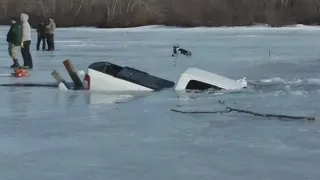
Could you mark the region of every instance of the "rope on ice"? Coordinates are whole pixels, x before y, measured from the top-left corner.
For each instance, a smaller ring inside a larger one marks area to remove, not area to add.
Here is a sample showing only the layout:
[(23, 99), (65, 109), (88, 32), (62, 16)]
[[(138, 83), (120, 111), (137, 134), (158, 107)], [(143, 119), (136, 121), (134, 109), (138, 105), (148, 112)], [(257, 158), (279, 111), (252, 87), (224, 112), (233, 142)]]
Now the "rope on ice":
[[(246, 110), (238, 109), (227, 106), (226, 106), (225, 110), (221, 111), (186, 111), (175, 109), (171, 109), (171, 111), (181, 113), (200, 114), (219, 114), (235, 112), (249, 114), (256, 116), (263, 117), (272, 117), (282, 119), (302, 120), (313, 121), (315, 120), (315, 117), (297, 116), (284, 115), (274, 114), (266, 114), (254, 112)], [(220, 104), (224, 104), (224, 102), (219, 101)]]

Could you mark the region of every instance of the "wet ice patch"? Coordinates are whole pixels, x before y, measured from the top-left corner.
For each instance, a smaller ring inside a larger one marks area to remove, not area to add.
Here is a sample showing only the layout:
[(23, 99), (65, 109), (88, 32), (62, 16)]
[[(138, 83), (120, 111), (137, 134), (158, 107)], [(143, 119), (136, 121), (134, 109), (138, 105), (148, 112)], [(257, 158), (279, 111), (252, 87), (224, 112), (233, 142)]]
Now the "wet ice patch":
[(285, 82), (285, 80), (281, 78), (277, 77), (273, 77), (275, 78), (264, 79), (260, 80), (260, 82), (267, 83), (277, 82), (281, 82), (281, 83)]
[(320, 88), (320, 81), (317, 79), (297, 79), (287, 80), (280, 78), (271, 78), (267, 79), (263, 79), (258, 81), (249, 82), (251, 83), (248, 83), (254, 87), (254, 89), (265, 91), (279, 91), (283, 92), (276, 95), (280, 95), (288, 93), (294, 95), (304, 95), (307, 93), (305, 92), (315, 91)]
[(304, 96), (308, 94), (308, 92), (306, 91), (291, 91), (290, 94), (298, 96)]
[(262, 36), (254, 35), (237, 35), (237, 37), (246, 37), (244, 38), (248, 37), (251, 38), (249, 37), (253, 38), (256, 37), (260, 37)]
[(126, 94), (115, 94), (97, 93), (89, 93), (89, 104), (109, 104), (122, 103), (127, 102), (135, 98), (135, 96), (134, 95)]
[(309, 78), (311, 79), (307, 79), (306, 81), (311, 84), (319, 84), (320, 86), (320, 79), (314, 78)]
[(83, 41), (73, 40), (56, 40), (55, 43), (78, 43)]
[(290, 81), (286, 82), (289, 84), (300, 84), (304, 82), (303, 80), (299, 79), (295, 79)]
[(305, 83), (311, 84), (320, 85), (320, 79), (315, 78), (305, 79), (306, 80), (300, 79), (296, 79), (286, 80), (279, 77), (272, 77), (274, 78), (262, 79), (256, 82), (267, 83), (277, 83), (290, 84), (294, 85), (295, 84), (307, 84)]
[(71, 44), (65, 45), (63, 46), (76, 47), (103, 47), (106, 45), (96, 44), (86, 44), (82, 43), (84, 44)]

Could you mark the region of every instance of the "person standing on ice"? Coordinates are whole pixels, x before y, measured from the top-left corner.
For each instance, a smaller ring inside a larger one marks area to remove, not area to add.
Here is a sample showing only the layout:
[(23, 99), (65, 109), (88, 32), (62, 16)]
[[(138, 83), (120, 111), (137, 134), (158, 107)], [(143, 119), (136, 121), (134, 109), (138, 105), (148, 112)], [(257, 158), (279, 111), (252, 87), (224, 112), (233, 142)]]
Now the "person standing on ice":
[(46, 29), (45, 25), (43, 21), (41, 21), (38, 26), (37, 29), (37, 43), (36, 47), (38, 52), (40, 48), (40, 44), (42, 40), (42, 50), (45, 51), (46, 49)]
[(49, 19), (49, 23), (46, 27), (46, 37), (47, 39), (48, 51), (54, 51), (55, 47), (54, 42), (54, 37), (55, 33), (56, 25), (53, 18), (50, 17)]
[(12, 64), (11, 68), (19, 67), (20, 66), (18, 60), (18, 50), (21, 44), (21, 29), (19, 24), (17, 24), (17, 22), (15, 18), (12, 18), (10, 24), (11, 22), (11, 26), (9, 31), (7, 34), (8, 50), (9, 54), (13, 60), (13, 66)]
[(32, 69), (33, 67), (32, 57), (30, 52), (31, 36), (31, 27), (28, 21), (29, 20), (29, 16), (27, 14), (23, 13), (21, 13), (22, 32), (21, 45), (21, 52), (24, 62), (24, 67)]

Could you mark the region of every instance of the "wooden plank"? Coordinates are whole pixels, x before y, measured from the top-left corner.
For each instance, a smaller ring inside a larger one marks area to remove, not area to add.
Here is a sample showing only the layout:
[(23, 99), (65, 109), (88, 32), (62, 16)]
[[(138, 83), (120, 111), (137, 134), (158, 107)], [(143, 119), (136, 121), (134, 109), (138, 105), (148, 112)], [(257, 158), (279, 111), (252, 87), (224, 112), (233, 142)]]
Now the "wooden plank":
[(63, 63), (69, 74), (71, 78), (74, 83), (75, 87), (75, 89), (82, 89), (83, 87), (83, 83), (79, 77), (71, 61), (67, 59), (67, 61), (66, 59)]
[(60, 74), (61, 73), (58, 73), (55, 69), (51, 74), (55, 80), (59, 83), (63, 83), (66, 87), (67, 89), (71, 89), (67, 82), (64, 80)]

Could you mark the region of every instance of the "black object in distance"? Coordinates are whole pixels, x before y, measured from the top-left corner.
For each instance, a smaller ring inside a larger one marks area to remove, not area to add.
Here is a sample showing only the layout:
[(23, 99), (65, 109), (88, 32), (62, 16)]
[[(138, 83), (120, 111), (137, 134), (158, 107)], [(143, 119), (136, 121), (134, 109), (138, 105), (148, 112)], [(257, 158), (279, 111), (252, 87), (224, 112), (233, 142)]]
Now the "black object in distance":
[(188, 57), (192, 55), (193, 54), (189, 51), (185, 49), (179, 47), (181, 46), (178, 44), (174, 44), (173, 47), (173, 52), (172, 57), (176, 57), (178, 56), (178, 52), (183, 55), (188, 56)]

